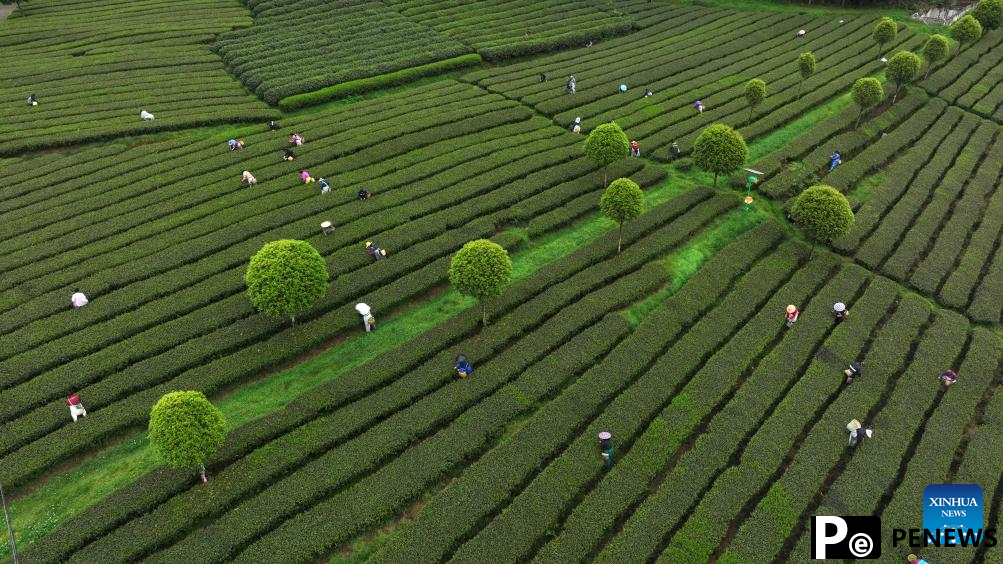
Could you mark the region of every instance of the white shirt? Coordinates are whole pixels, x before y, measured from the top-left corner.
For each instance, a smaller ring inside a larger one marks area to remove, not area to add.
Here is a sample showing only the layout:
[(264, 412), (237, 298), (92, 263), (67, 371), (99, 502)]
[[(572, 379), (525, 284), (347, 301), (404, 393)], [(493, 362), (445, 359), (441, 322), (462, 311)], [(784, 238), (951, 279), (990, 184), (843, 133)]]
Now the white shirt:
[(88, 304), (88, 300), (84, 293), (80, 292), (75, 292), (71, 297), (71, 302), (74, 307), (81, 307)]
[(153, 114), (150, 113), (144, 110), (142, 111), (141, 112), (141, 118), (145, 120), (153, 120), (154, 118)]

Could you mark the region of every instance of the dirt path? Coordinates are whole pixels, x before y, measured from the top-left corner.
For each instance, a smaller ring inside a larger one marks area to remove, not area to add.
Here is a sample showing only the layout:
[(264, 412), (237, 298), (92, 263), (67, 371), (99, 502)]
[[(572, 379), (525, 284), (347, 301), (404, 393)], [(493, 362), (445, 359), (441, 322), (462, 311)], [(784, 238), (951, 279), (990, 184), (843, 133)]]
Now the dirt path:
[(0, 4), (0, 22), (4, 19), (12, 12), (16, 9), (16, 5), (12, 4), (8, 5)]

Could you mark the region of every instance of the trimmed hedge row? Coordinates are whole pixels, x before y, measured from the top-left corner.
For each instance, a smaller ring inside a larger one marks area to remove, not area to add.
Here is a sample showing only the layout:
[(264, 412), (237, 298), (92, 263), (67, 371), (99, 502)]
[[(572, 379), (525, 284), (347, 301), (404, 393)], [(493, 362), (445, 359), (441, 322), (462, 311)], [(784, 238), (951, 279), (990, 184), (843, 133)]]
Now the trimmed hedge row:
[(871, 122), (861, 130), (849, 131), (830, 138), (809, 153), (802, 155), (799, 166), (790, 166), (759, 185), (759, 190), (774, 198), (785, 198), (795, 195), (816, 177), (823, 175), (833, 151), (838, 150), (849, 165), (852, 155), (880, 139), (880, 134), (903, 127), (910, 131), (923, 131), (943, 112), (947, 105), (942, 100), (934, 99), (927, 102), (926, 98), (910, 96), (898, 102)]
[(966, 312), (976, 321), (987, 323), (999, 323), (1001, 318), (1001, 306), (1003, 306), (1003, 269), (1003, 248), (1000, 244), (1000, 238), (996, 238), (995, 247), (996, 251), (991, 263), (983, 266), (985, 275), (972, 296), (972, 301)]
[(597, 41), (629, 34), (639, 28), (634, 22), (617, 22), (578, 31), (564, 33), (550, 37), (523, 42), (516, 42), (488, 47), (478, 48), (478, 54), (484, 59), (491, 62), (496, 62), (506, 59), (530, 56), (573, 47), (579, 47), (593, 41)]
[(631, 18), (619, 12), (602, 10), (597, 6), (560, 0), (544, 0), (528, 3), (517, 0), (480, 0), (459, 5), (437, 2), (392, 1), (388, 2), (407, 17), (476, 48), (481, 56), (490, 61), (540, 54), (569, 47), (580, 47), (591, 41), (597, 41), (629, 33), (639, 28)]
[[(792, 424), (789, 433), (796, 437), (799, 432), (806, 433), (804, 440), (783, 459), (777, 475), (771, 481), (768, 491), (742, 523), (725, 557), (746, 561), (760, 558), (771, 560), (777, 556), (788, 537), (798, 528), (806, 526), (803, 520), (813, 505), (812, 501), (819, 491), (823, 491), (828, 473), (848, 454), (846, 424), (849, 419), (858, 418), (865, 424), (870, 424), (869, 413), (885, 395), (886, 386), (894, 384), (892, 377), (903, 369), (912, 356), (910, 344), (919, 342), (916, 358), (926, 354), (928, 348), (937, 344), (930, 340), (920, 341), (931, 314), (928, 304), (917, 296), (907, 295), (900, 299), (894, 314), (884, 325), (862, 358), (868, 372), (852, 385), (852, 389), (843, 391), (824, 405), (814, 414), (805, 413), (802, 418), (808, 418), (803, 430)], [(833, 391), (839, 391), (843, 380), (839, 372), (844, 366), (830, 366), (828, 380)], [(841, 357), (841, 364), (858, 356)]]
[[(930, 104), (930, 112), (919, 111), (915, 120), (907, 120), (902, 125), (881, 136), (872, 144), (850, 158), (830, 173), (825, 174), (824, 181), (842, 191), (847, 192), (894, 157), (906, 151), (940, 120), (940, 104)], [(957, 108), (950, 107), (948, 111), (953, 111)]]
[[(954, 267), (950, 269), (948, 278), (940, 289), (938, 296), (945, 304), (960, 309), (968, 305), (974, 290), (981, 277), (986, 274), (992, 276), (992, 270), (986, 267), (991, 264), (992, 255), (1000, 248), (999, 235), (1003, 230), (1003, 191), (994, 189), (996, 183), (990, 182), (988, 186), (993, 192), (987, 202), (975, 202), (986, 205), (980, 211), (978, 227), (971, 235), (964, 249), (964, 254), (955, 258)], [(998, 163), (1000, 158), (998, 151), (1003, 148), (1003, 144), (996, 142), (987, 160), (987, 166)], [(961, 223), (971, 220), (961, 215), (966, 212), (974, 214), (974, 207), (967, 206), (956, 215), (954, 221)], [(983, 177), (976, 185), (976, 190), (984, 190), (987, 186)], [(938, 254), (939, 249), (935, 249), (933, 254)]]
[(282, 99), (277, 103), (283, 111), (293, 111), (306, 107), (349, 96), (400, 85), (422, 78), (436, 75), (463, 68), (480, 64), (482, 59), (480, 54), (467, 54), (461, 56), (408, 68), (385, 74), (344, 82), (315, 91), (291, 96)]
[[(604, 190), (596, 190), (583, 194), (579, 191), (569, 192), (572, 200), (562, 199), (563, 205), (553, 206), (555, 198), (565, 196), (557, 190), (551, 190), (520, 203), (513, 207), (512, 212), (514, 218), (531, 218), (527, 225), (528, 234), (533, 237), (549, 232), (566, 223), (569, 218), (577, 219), (595, 211), (597, 204)], [(631, 179), (643, 188), (654, 187), (663, 181), (669, 174), (663, 169), (651, 166), (645, 166), (635, 173), (629, 175)], [(618, 177), (629, 176), (621, 173), (613, 176)]]
[[(561, 396), (544, 407), (510, 439), (495, 449), (430, 501), (416, 520), (404, 526), (374, 558), (378, 561), (400, 561), (412, 556), (444, 558), (459, 547), (453, 559), (475, 556), (483, 561), (500, 557), (506, 546), (485, 547), (483, 535), (460, 547), (460, 543), (475, 534), (484, 520), (509, 506), (480, 533), (489, 537), (502, 519), (507, 527), (517, 527), (503, 545), (532, 541), (547, 528), (536, 527), (535, 520), (548, 513), (536, 501), (539, 478), (549, 484), (548, 504), (553, 510), (577, 480), (584, 479), (601, 465), (594, 456), (594, 434), (586, 432), (587, 444), (593, 455), (580, 458), (578, 472), (560, 474), (565, 480), (557, 485), (549, 478), (557, 475), (552, 464), (545, 463), (558, 454), (558, 466), (581, 454), (583, 440), (577, 437), (604, 406), (621, 405), (620, 394), (639, 378), (655, 379), (652, 364), (681, 338), (690, 344), (690, 350), (703, 351), (689, 361), (696, 363), (751, 313), (748, 309), (783, 281), (776, 274), (777, 259), (766, 259), (774, 268), (762, 266), (754, 268), (755, 276), (746, 276), (736, 284), (753, 292), (748, 305), (735, 311), (733, 319), (716, 329), (710, 321), (700, 324), (699, 319), (739, 277), (745, 265), (755, 261), (767, 248), (759, 248), (733, 267), (720, 266), (713, 269), (724, 277), (693, 279), (677, 297), (691, 305), (684, 308), (673, 308), (675, 299), (671, 298), (643, 322), (635, 334)], [(620, 413), (626, 419), (609, 422), (619, 444), (630, 439), (630, 427), (643, 424), (646, 417), (641, 410)], [(543, 513), (533, 517), (518, 509), (518, 516), (529, 518), (531, 531), (523, 539), (521, 526), (510, 521), (513, 509), (526, 503)], [(787, 246), (780, 253), (790, 264), (797, 256), (794, 247)], [(710, 314), (714, 319), (723, 318), (723, 305)], [(736, 290), (725, 301), (730, 304), (735, 301)], [(544, 465), (546, 470), (534, 479), (533, 475)], [(696, 334), (709, 338), (707, 343), (701, 343)]]
[[(921, 213), (914, 218), (907, 234), (900, 242), (894, 253), (885, 262), (882, 267), (883, 273), (896, 280), (906, 280), (911, 278), (915, 266), (921, 258), (925, 257), (939, 236), (943, 227), (953, 221), (957, 211), (954, 206), (962, 193), (967, 193), (976, 174), (976, 167), (985, 162), (984, 157), (1000, 126), (983, 121), (974, 132), (963, 149), (956, 158), (953, 166), (947, 171), (936, 190), (927, 199)], [(1000, 168), (998, 162), (990, 165), (996, 170), (990, 183), (994, 183)], [(961, 250), (958, 246), (949, 256), (955, 255)], [(945, 272), (949, 265), (945, 264)]]
[[(1003, 32), (995, 31), (986, 34), (975, 44), (950, 58), (926, 79), (919, 84), (932, 94), (936, 94), (950, 102), (960, 104), (961, 100), (975, 85), (983, 80), (990, 71), (1000, 63), (999, 46), (1003, 39)], [(962, 104), (970, 107), (972, 104)]]
[(860, 245), (878, 226), (889, 209), (896, 204), (908, 188), (910, 184), (929, 162), (935, 152), (952, 152), (961, 146), (961, 131), (949, 142), (944, 141), (956, 128), (962, 116), (962, 112), (954, 111), (947, 111), (936, 121), (936, 127), (931, 128), (904, 154), (896, 158), (889, 166), (886, 174), (882, 175), (882, 182), (879, 189), (870, 191), (862, 205), (856, 209), (854, 225), (848, 234), (835, 240), (832, 246), (841, 252), (851, 254), (856, 252)]
[[(612, 39), (590, 48), (563, 52), (519, 62), (510, 63), (500, 67), (475, 71), (464, 75), (463, 81), (476, 82), (489, 89), (503, 82), (517, 97), (531, 91), (541, 91), (533, 71), (543, 63), (548, 73), (580, 64), (590, 64), (597, 60), (607, 57), (610, 50), (618, 50), (630, 55), (637, 54), (629, 49), (648, 43), (652, 36), (665, 37), (665, 42), (677, 43), (683, 45), (690, 41), (702, 42), (694, 30), (705, 24), (712, 23), (707, 29), (723, 29), (736, 17), (735, 12), (680, 5), (674, 7), (659, 24), (635, 33), (628, 37)], [(665, 35), (665, 28), (676, 27), (678, 37)]]
[[(471, 53), (469, 47), (426, 26), (411, 21), (381, 2), (363, 2), (345, 5), (309, 0), (299, 0), (284, 4), (280, 9), (257, 11), (254, 27), (222, 34), (213, 47), (234, 74), (267, 103), (274, 104), (291, 96), (315, 91), (438, 61), (456, 58)], [(303, 35), (308, 33), (317, 37), (318, 41), (303, 43)], [(410, 76), (396, 77), (398, 81)]]
[[(945, 141), (946, 150), (934, 154), (932, 158), (911, 183), (908, 190), (888, 213), (884, 215), (881, 222), (859, 249), (856, 256), (859, 261), (870, 267), (879, 269), (899, 241), (926, 200), (927, 195), (931, 193), (939, 183), (977, 125), (977, 118), (968, 115), (972, 119), (962, 119)], [(954, 108), (955, 113), (961, 111)]]
[[(887, 502), (879, 516), (902, 528), (923, 528), (922, 518), (915, 510), (915, 499), (928, 484), (948, 483), (947, 477), (968, 426), (975, 419), (976, 409), (986, 389), (997, 376), (1003, 345), (998, 337), (986, 330), (974, 328), (958, 372), (966, 375), (964, 387), (954, 386), (940, 398), (935, 409), (917, 432), (914, 441), (919, 440), (909, 454), (911, 460), (922, 461), (922, 464), (909, 464), (895, 492), (888, 491), (885, 495)], [(970, 481), (960, 472), (953, 483), (978, 483), (984, 490), (984, 499), (993, 499), (999, 476), (1000, 464), (995, 464), (992, 476), (980, 476), (980, 481)], [(975, 457), (996, 455), (1000, 449), (969, 443), (964, 451), (966, 459), (974, 449), (988, 448), (990, 452), (974, 454)], [(955, 548), (952, 552), (965, 552), (969, 562), (976, 552), (974, 548)], [(883, 540), (883, 550), (895, 553), (889, 538)], [(937, 558), (936, 562), (947, 562), (924, 549), (924, 557)], [(920, 387), (930, 387), (929, 374)]]

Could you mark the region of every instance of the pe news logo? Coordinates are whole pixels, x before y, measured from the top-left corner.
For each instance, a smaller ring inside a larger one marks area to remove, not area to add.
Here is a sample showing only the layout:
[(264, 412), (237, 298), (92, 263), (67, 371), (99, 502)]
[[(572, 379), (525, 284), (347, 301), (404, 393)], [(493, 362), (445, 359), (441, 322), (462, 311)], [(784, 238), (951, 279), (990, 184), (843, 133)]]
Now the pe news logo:
[(876, 559), (880, 557), (881, 549), (881, 532), (880, 517), (872, 516), (813, 516), (811, 525), (812, 533), (812, 559)]
[(973, 484), (931, 484), (924, 489), (923, 528), (932, 536), (937, 537), (931, 540), (950, 546), (954, 545), (965, 539), (967, 544), (980, 539), (983, 526), (983, 491), (980, 486)]

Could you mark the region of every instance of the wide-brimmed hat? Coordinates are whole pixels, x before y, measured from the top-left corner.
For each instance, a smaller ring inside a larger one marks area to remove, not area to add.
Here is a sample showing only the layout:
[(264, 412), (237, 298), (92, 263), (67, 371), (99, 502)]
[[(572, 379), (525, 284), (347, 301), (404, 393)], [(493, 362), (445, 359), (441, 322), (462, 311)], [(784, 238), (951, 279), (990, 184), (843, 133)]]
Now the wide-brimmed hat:
[(844, 312), (846, 308), (845, 304), (841, 303), (842, 302), (837, 302), (834, 306), (834, 311), (839, 312)]
[(788, 305), (786, 309), (787, 313), (793, 313), (797, 311), (796, 307), (793, 305)]

